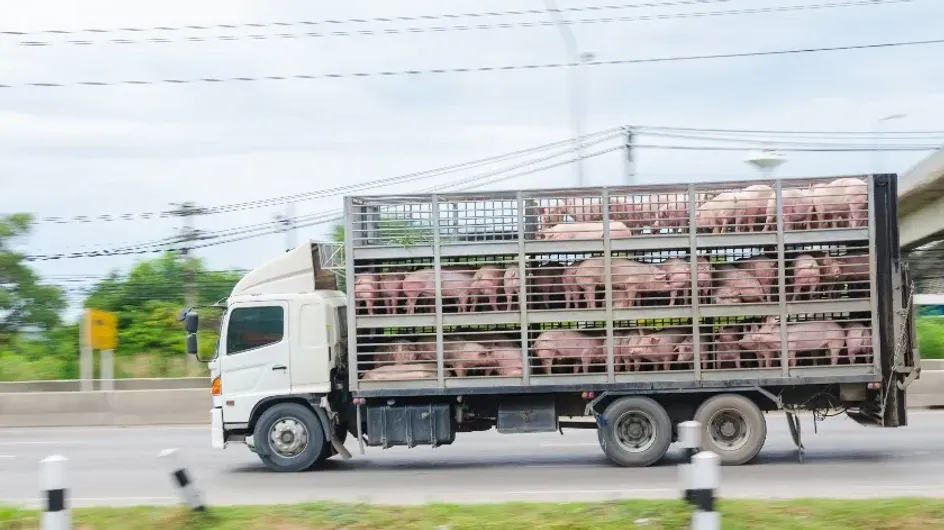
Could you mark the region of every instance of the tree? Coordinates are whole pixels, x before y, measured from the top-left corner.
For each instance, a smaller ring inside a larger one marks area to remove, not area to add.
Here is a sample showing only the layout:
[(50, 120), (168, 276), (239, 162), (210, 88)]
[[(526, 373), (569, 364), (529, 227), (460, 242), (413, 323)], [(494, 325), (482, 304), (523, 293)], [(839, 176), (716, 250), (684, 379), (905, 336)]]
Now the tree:
[(24, 255), (15, 251), (10, 247), (13, 241), (29, 234), (32, 218), (30, 214), (15, 214), (0, 217), (0, 344), (10, 342), (14, 334), (28, 328), (34, 328), (44, 332), (51, 330), (60, 323), (60, 315), (67, 305), (63, 291), (57, 287), (39, 284), (39, 279), (33, 270), (28, 266)]

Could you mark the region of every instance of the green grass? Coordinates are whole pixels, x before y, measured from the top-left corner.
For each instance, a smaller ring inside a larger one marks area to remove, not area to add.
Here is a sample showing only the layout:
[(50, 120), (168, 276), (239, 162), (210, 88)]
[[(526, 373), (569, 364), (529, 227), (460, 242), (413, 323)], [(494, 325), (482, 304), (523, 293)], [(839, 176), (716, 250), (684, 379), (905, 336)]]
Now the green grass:
[[(418, 530), (423, 529), (476, 530), (480, 529), (523, 530), (622, 530), (634, 528), (653, 530), (680, 530), (689, 528), (690, 508), (676, 501), (626, 501), (622, 502), (553, 504), (517, 503), (494, 505), (431, 505), (415, 507), (396, 507), (327, 503), (275, 506), (212, 508), (208, 514), (193, 514), (181, 508), (102, 508), (73, 510), (73, 528), (77, 530), (239, 530), (259, 528), (270, 530), (372, 530), (377, 529)], [(728, 530), (928, 530), (944, 527), (944, 500), (920, 499), (896, 499), (860, 501), (830, 500), (800, 500), (783, 502), (721, 501), (723, 529)], [(38, 528), (38, 513), (0, 507), (0, 530), (30, 530)]]

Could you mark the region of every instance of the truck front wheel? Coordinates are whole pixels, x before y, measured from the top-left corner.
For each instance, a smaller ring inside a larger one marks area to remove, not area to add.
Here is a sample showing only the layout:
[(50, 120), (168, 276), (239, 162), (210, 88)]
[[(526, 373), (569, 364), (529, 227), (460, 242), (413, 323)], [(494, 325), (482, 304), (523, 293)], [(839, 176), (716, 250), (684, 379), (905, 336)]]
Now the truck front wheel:
[(625, 467), (643, 467), (653, 465), (664, 457), (672, 441), (672, 426), (670, 416), (659, 403), (649, 398), (641, 397), (625, 397), (615, 401), (606, 408), (602, 415), (604, 424), (599, 428), (598, 437), (605, 455), (615, 464)]
[(741, 465), (755, 458), (762, 448), (766, 440), (767, 428), (764, 415), (756, 404), (746, 397), (736, 394), (721, 394), (708, 399), (697, 409), (693, 419), (702, 425), (701, 444), (703, 449), (718, 454), (722, 465)]
[(281, 472), (298, 472), (312, 467), (324, 459), (326, 441), (324, 431), (318, 418), (310, 408), (297, 403), (279, 403), (266, 410), (261, 416), (254, 429), (254, 438), (259, 449), (260, 460), (270, 469)]

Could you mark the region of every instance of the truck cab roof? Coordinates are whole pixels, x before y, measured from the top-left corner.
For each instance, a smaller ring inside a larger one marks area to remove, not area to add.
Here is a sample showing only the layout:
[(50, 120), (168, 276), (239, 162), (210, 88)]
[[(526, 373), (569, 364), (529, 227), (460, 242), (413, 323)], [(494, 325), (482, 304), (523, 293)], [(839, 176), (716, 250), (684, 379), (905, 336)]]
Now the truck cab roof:
[(317, 292), (332, 291), (337, 294), (337, 284), (333, 273), (317, 268), (319, 247), (309, 241), (262, 264), (245, 275), (233, 288), (230, 297), (280, 295), (313, 294)]

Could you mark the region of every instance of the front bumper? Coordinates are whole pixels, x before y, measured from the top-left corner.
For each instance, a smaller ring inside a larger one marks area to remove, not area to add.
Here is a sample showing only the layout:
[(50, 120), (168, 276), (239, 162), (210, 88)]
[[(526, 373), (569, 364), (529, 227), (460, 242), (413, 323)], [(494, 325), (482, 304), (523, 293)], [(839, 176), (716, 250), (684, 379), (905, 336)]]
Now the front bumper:
[(224, 436), (222, 410), (221, 408), (213, 408), (211, 411), (211, 445), (213, 449), (224, 449), (226, 445)]

